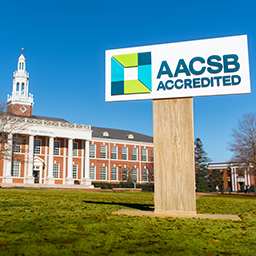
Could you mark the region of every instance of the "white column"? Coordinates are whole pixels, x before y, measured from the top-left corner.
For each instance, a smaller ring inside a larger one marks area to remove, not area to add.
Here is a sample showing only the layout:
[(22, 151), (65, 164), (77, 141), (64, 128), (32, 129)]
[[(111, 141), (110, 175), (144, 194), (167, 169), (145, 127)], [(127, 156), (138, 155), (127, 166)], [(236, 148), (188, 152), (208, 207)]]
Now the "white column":
[(235, 181), (234, 174), (234, 170), (235, 169), (231, 168), (231, 179), (232, 191), (235, 191), (235, 188), (234, 183), (235, 185), (234, 181), (235, 183), (234, 179)]
[(4, 162), (4, 172), (3, 183), (12, 183), (12, 180), (13, 178), (11, 174), (12, 164), (12, 152), (13, 136), (10, 132), (10, 134), (8, 134), (8, 141), (5, 145), (5, 147), (6, 153), (4, 157), (5, 157)]
[(245, 182), (245, 186), (247, 186), (248, 185), (247, 180), (247, 171), (248, 170), (244, 169), (244, 174)]
[(26, 177), (25, 178), (25, 183), (33, 184), (34, 182), (33, 172), (34, 156), (34, 135), (30, 135), (29, 138), (29, 144), (28, 161), (28, 173)]
[(82, 181), (82, 185), (90, 187), (94, 187), (95, 186), (91, 185), (91, 179), (89, 177), (89, 168), (90, 164), (89, 153), (89, 142), (87, 139), (85, 142), (85, 175)]
[(248, 167), (247, 170), (248, 183), (249, 187), (251, 185), (250, 182), (250, 172)]
[(236, 168), (234, 168), (234, 186), (236, 192), (237, 190), (237, 175)]
[(49, 140), (49, 158), (48, 169), (47, 167), (48, 171), (48, 175), (46, 179), (46, 184), (51, 185), (55, 184), (54, 178), (53, 175), (53, 158), (54, 142), (54, 137), (50, 137)]
[(82, 144), (81, 149), (81, 182), (85, 176), (85, 164), (84, 166), (85, 160), (85, 141), (81, 141), (81, 146)]
[(68, 170), (68, 174), (66, 179), (65, 180), (65, 184), (70, 185), (74, 185), (73, 172), (73, 139), (71, 138), (69, 138), (68, 143), (68, 166), (67, 164)]

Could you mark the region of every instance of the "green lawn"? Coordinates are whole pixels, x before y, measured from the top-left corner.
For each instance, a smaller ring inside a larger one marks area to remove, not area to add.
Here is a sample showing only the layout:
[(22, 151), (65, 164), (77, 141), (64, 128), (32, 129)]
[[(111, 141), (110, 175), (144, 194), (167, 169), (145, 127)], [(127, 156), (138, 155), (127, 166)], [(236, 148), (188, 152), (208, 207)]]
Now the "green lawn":
[(105, 255), (127, 255), (131, 254), (140, 255), (226, 255), (256, 255), (256, 198), (248, 199), (242, 196), (205, 196), (197, 198), (197, 213), (232, 214), (238, 214), (243, 221), (218, 220), (180, 219), (121, 216), (112, 216), (111, 212), (121, 209), (137, 209), (148, 210), (153, 209), (153, 195), (149, 193), (105, 193), (77, 191), (4, 189), (0, 189), (0, 255)]

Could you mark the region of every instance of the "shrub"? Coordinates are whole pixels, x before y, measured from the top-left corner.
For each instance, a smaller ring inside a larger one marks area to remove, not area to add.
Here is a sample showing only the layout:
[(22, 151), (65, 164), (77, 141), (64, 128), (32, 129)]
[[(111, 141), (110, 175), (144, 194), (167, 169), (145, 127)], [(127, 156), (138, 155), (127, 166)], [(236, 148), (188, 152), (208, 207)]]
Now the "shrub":
[(255, 192), (255, 185), (251, 185), (250, 187), (250, 191), (253, 192)]
[[(104, 189), (108, 189), (119, 188), (120, 186), (120, 184), (119, 183), (115, 183), (99, 182), (92, 182), (92, 185), (94, 185), (94, 187)], [(148, 183), (146, 184), (136, 184), (136, 188), (141, 188), (143, 192), (153, 192), (154, 190), (154, 184)], [(132, 183), (122, 182), (121, 184), (121, 188), (134, 188), (134, 184)]]

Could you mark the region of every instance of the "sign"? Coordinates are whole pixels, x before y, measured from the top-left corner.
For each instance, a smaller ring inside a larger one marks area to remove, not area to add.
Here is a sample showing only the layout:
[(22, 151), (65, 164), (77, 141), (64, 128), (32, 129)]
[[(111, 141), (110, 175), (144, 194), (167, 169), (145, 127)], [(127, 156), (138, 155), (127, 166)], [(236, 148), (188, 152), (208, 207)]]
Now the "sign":
[(111, 50), (106, 50), (106, 85), (105, 98), (107, 102), (117, 101), (156, 99), (189, 97), (219, 95), (242, 94), (251, 93), (249, 66), (247, 35), (237, 36), (175, 43)]

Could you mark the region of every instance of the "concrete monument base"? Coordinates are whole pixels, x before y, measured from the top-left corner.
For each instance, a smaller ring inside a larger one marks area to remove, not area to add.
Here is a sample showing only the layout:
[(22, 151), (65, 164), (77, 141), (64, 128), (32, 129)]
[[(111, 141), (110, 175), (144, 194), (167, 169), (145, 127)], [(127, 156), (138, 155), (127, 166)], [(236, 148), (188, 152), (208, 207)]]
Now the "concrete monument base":
[(112, 212), (112, 215), (121, 215), (140, 216), (158, 217), (171, 218), (184, 218), (203, 219), (217, 219), (234, 220), (241, 221), (240, 217), (236, 215), (228, 215), (208, 214), (187, 214), (183, 212), (177, 213), (179, 212), (159, 212), (149, 211), (131, 210), (118, 210), (120, 211)]

